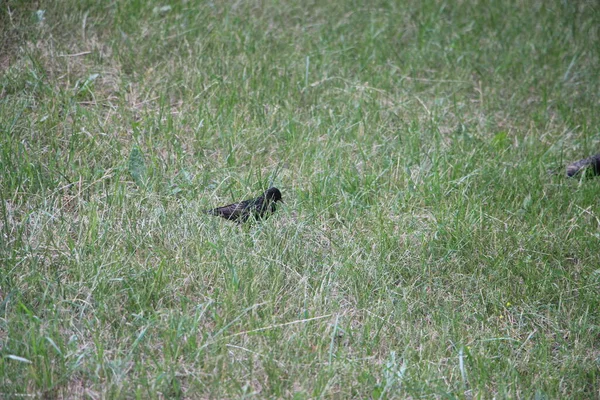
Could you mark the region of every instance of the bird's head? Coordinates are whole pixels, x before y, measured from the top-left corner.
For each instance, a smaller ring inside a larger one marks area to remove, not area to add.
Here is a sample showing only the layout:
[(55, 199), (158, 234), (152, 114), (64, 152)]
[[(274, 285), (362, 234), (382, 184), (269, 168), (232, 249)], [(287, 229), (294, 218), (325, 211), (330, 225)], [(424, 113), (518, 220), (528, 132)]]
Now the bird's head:
[(273, 187), (271, 187), (266, 191), (264, 195), (267, 200), (273, 201), (275, 202), (282, 201), (282, 197), (281, 193), (277, 188)]

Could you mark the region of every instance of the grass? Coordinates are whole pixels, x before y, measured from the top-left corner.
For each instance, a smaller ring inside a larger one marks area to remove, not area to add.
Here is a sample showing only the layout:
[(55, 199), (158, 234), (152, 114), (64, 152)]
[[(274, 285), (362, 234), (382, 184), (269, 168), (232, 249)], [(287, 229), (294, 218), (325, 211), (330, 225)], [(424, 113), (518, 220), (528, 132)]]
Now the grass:
[[(600, 9), (594, 1), (562, 2), (389, 1), (265, 2), (54, 1), (34, 2), (11, 0), (0, 4), (0, 385), (0, 397), (89, 398), (600, 398), (600, 187), (597, 179), (563, 177), (566, 163), (599, 152)], [(272, 183), (282, 190), (285, 206), (263, 224), (241, 228), (201, 213), (207, 208), (254, 195)]]

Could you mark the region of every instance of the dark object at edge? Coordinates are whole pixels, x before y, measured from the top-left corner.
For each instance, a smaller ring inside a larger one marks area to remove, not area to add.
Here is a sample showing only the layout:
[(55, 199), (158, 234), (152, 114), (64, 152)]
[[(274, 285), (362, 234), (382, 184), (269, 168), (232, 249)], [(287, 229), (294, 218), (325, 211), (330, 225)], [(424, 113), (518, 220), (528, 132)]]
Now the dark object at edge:
[(256, 220), (264, 218), (266, 219), (272, 213), (276, 211), (276, 202), (282, 201), (281, 193), (276, 187), (271, 187), (260, 196), (254, 199), (251, 199), (206, 211), (209, 214), (219, 216), (228, 220), (240, 223), (244, 223), (252, 216)]
[(580, 160), (570, 164), (566, 167), (566, 171), (567, 177), (572, 177), (587, 167), (592, 167), (593, 175), (600, 175), (600, 154), (596, 154), (596, 155)]

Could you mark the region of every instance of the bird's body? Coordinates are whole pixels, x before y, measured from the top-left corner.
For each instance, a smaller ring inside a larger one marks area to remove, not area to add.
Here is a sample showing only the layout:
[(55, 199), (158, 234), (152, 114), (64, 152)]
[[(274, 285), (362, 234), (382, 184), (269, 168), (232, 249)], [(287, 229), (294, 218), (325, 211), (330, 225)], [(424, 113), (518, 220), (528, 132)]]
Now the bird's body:
[(256, 220), (265, 219), (272, 213), (276, 211), (276, 203), (282, 200), (281, 192), (276, 187), (272, 187), (256, 198), (242, 201), (238, 203), (235, 203), (220, 207), (207, 211), (211, 215), (219, 216), (228, 220), (240, 223), (246, 223), (250, 217)]
[(586, 168), (591, 167), (592, 173), (595, 175), (600, 175), (600, 154), (596, 154), (596, 155), (577, 161), (568, 165), (566, 171), (568, 177), (572, 177), (579, 173), (582, 170)]

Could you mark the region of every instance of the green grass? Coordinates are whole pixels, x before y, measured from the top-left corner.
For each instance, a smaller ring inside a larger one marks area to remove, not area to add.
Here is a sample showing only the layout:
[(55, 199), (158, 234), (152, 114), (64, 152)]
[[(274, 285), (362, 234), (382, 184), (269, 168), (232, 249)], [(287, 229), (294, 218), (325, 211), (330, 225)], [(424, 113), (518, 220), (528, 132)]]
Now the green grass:
[[(599, 398), (600, 390), (600, 179), (565, 179), (563, 166), (600, 150), (600, 9), (595, 1), (550, 2), (535, 0), (500, 2), (454, 1), (203, 2), (115, 1), (8, 1), (0, 6), (0, 397), (143, 398)], [(205, 209), (257, 194), (271, 183), (282, 189), (285, 205), (263, 224), (241, 228), (200, 212)]]

